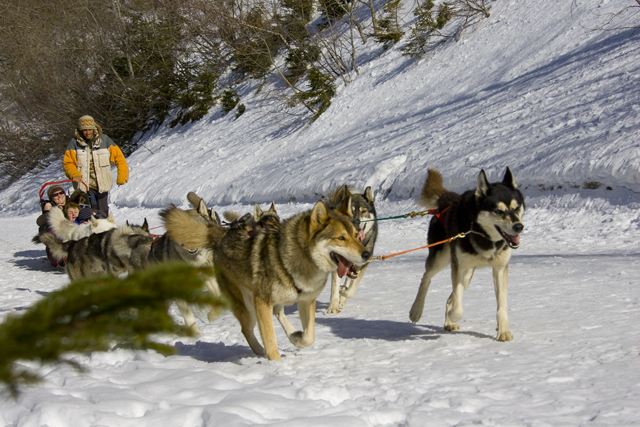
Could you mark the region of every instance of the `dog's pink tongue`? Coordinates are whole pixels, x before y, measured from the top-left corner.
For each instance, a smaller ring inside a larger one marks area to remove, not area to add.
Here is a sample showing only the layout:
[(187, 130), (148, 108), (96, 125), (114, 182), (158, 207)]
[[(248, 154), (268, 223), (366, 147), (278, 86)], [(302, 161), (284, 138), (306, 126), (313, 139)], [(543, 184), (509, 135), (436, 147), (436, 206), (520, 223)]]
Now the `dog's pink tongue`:
[(364, 230), (360, 230), (359, 233), (359, 239), (360, 243), (363, 243), (366, 236)]
[(521, 244), (520, 243), (520, 235), (518, 234), (519, 235), (515, 235), (511, 236), (513, 242), (517, 245)]
[(339, 277), (339, 278), (343, 278), (349, 271), (351, 264), (351, 263), (339, 255), (336, 254), (336, 258), (338, 261), (338, 266), (337, 273)]

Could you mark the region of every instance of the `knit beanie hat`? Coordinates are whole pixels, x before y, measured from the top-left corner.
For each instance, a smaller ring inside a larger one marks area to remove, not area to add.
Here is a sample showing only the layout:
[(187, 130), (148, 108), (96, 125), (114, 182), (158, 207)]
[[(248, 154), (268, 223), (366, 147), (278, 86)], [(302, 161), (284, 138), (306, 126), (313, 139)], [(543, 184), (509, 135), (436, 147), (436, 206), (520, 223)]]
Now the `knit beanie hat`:
[(88, 220), (90, 220), (93, 215), (93, 211), (89, 208), (87, 207), (83, 207), (80, 211), (76, 219), (77, 223), (82, 223)]
[(91, 129), (95, 131), (97, 131), (97, 129), (95, 121), (92, 116), (87, 115), (83, 115), (85, 116), (80, 117), (78, 124), (78, 129), (82, 131), (83, 130), (87, 130)]
[(62, 186), (55, 184), (57, 185), (53, 185), (48, 188), (47, 193), (48, 200), (51, 201), (53, 200), (53, 194), (59, 191), (65, 192), (64, 188)]

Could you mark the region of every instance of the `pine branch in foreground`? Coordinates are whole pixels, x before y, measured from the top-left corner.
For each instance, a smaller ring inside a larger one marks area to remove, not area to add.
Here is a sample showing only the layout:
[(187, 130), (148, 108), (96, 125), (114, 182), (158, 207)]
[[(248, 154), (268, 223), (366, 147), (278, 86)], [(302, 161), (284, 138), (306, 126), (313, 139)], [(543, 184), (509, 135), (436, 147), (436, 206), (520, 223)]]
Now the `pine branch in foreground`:
[(168, 307), (174, 299), (182, 299), (189, 303), (214, 307), (227, 307), (221, 298), (203, 290), (204, 280), (213, 273), (211, 267), (195, 268), (182, 263), (165, 263), (130, 275), (124, 279), (113, 277), (86, 279), (74, 282), (46, 296), (20, 316), (10, 315), (0, 326), (0, 382), (4, 384), (15, 398), (20, 384), (32, 384), (43, 380), (38, 374), (15, 366), (17, 360), (29, 360), (44, 363), (68, 363), (82, 371), (82, 366), (63, 358), (63, 353), (74, 352), (85, 353), (110, 350), (116, 344), (138, 349), (152, 349), (163, 354), (172, 354), (175, 348), (154, 341), (150, 334), (167, 333), (182, 335), (192, 335), (189, 328), (175, 323), (168, 313)]

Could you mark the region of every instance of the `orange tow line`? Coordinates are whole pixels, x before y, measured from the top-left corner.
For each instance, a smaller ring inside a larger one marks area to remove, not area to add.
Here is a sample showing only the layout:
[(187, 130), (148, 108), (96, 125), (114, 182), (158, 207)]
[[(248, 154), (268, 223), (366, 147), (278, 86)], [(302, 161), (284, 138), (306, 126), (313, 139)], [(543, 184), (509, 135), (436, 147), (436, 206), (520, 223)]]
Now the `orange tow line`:
[(414, 251), (424, 249), (435, 246), (448, 243), (454, 240), (460, 238), (464, 238), (468, 234), (472, 232), (471, 230), (467, 232), (459, 234), (450, 238), (434, 243), (416, 248), (408, 250), (393, 254), (380, 256), (372, 257), (370, 261), (376, 260), (380, 260), (385, 261), (386, 259), (394, 257)]

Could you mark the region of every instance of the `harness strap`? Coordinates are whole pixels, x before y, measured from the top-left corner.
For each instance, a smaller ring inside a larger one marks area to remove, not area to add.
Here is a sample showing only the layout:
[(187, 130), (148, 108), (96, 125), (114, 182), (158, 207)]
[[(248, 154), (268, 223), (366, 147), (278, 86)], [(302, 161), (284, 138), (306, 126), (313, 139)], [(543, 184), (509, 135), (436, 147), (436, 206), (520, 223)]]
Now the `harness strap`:
[(433, 215), (438, 219), (442, 226), (446, 228), (446, 217), (445, 213), (446, 213), (450, 206), (448, 206), (442, 210), (439, 210), (438, 208), (427, 211), (427, 214)]

